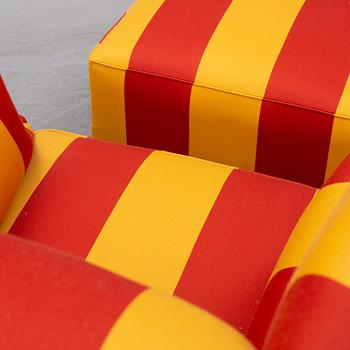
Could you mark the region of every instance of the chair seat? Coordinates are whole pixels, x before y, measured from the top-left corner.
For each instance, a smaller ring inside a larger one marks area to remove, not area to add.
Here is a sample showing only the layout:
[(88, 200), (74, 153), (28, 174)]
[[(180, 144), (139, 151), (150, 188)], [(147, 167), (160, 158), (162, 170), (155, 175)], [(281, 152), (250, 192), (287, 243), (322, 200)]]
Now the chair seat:
[(49, 130), (36, 132), (34, 154), (23, 183), (14, 200), (0, 228), (2, 231), (43, 243), (84, 258), (90, 262), (138, 282), (181, 297), (209, 311), (243, 331), (247, 331), (259, 299), (278, 259), (297, 222), (316, 190), (311, 187), (194, 158), (146, 149), (114, 144), (63, 132)]

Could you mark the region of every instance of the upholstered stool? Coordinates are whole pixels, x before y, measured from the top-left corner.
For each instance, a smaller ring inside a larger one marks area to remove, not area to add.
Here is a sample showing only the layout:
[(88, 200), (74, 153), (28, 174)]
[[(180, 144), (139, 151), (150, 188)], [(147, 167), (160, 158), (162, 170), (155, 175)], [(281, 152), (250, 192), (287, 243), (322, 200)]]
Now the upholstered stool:
[(90, 73), (92, 100), (92, 118), (93, 136), (103, 139), (191, 155), (313, 185), (319, 187), (350, 150), (350, 84), (349, 80), (350, 44), (350, 9), (348, 0), (311, 0), (269, 1), (253, 0), (188, 0), (151, 0), (136, 2), (117, 24), (94, 49), (90, 57)]

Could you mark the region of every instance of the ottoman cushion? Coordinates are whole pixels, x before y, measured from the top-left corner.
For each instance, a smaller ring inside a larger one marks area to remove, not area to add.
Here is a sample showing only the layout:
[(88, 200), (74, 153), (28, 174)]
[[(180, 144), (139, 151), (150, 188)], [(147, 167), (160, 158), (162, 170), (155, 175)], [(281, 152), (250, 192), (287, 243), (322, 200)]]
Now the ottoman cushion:
[(326, 0), (321, 3), (317, 0), (266, 1), (254, 0), (192, 0), (188, 1), (168, 0), (139, 0), (95, 48), (90, 57), (90, 74), (94, 136), (108, 140), (182, 153), (237, 166), (319, 187), (350, 150), (350, 83), (349, 79), (350, 45), (350, 8), (347, 0)]

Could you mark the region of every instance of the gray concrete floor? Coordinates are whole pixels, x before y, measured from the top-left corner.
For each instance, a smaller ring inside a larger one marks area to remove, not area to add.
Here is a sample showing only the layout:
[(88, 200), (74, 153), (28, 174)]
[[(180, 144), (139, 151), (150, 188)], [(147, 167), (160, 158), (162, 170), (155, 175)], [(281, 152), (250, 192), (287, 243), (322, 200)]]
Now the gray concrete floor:
[(25, 116), (35, 129), (52, 128), (66, 130), (84, 134), (90, 134), (90, 106), (87, 63), (88, 56), (90, 51), (105, 33), (131, 4), (133, 0), (5, 0), (1, 7), (0, 16), (0, 72), (5, 80), (19, 112)]

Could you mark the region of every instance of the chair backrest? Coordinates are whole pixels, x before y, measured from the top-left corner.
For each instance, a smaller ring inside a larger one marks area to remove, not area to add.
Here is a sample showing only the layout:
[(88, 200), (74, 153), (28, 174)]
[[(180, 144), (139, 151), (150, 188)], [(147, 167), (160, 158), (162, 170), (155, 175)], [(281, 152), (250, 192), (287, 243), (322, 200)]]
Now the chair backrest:
[(24, 119), (18, 113), (8, 93), (1, 75), (0, 76), (0, 222), (3, 218), (8, 206), (12, 199), (24, 175), (26, 169), (30, 161), (33, 149), (33, 138), (30, 130), (24, 126)]

